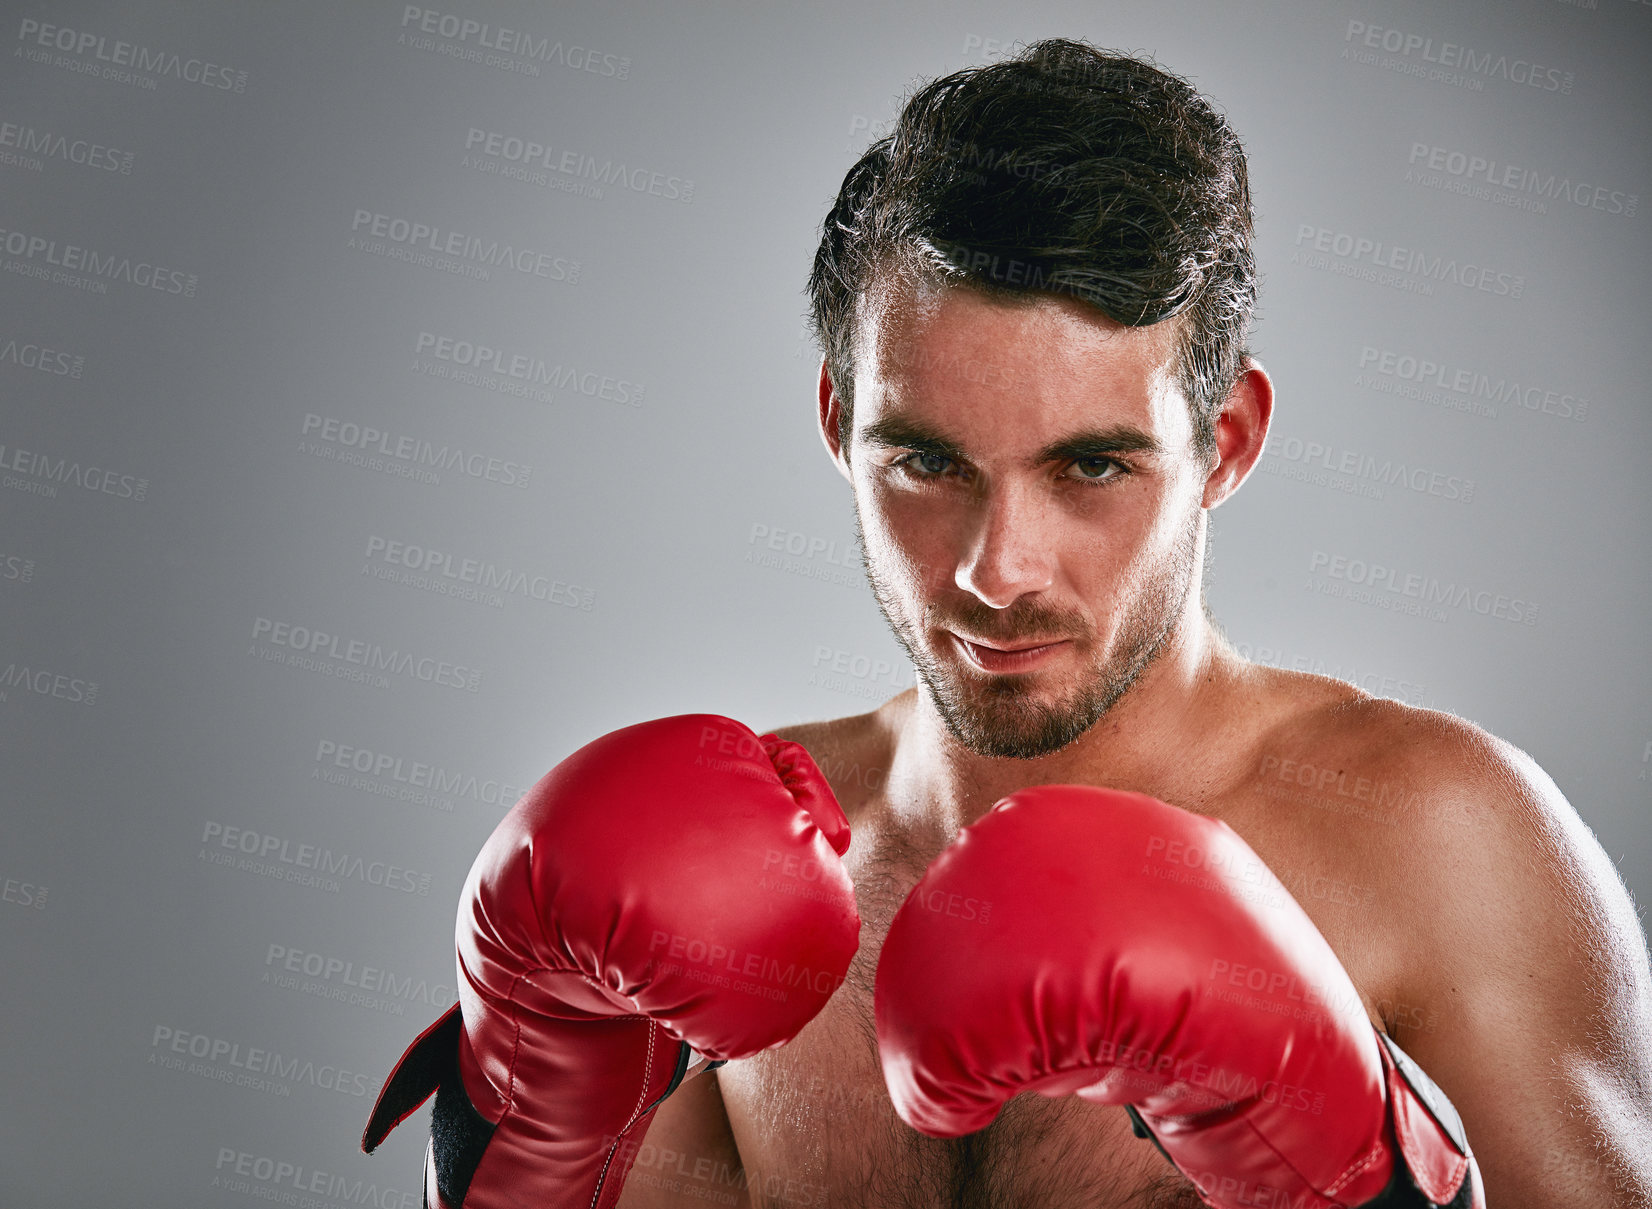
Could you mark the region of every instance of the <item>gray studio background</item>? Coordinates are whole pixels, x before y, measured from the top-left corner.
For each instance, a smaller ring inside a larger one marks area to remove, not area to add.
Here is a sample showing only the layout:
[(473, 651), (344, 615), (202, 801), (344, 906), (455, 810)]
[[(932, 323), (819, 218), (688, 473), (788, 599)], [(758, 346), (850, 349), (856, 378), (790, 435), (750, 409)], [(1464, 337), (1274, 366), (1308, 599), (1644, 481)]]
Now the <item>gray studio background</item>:
[(605, 730), (670, 712), (723, 711), (759, 728), (867, 710), (913, 680), (861, 580), (849, 496), (816, 438), (802, 287), (821, 217), (848, 164), (889, 123), (913, 81), (1002, 55), (1014, 41), (1061, 33), (1152, 55), (1214, 96), (1248, 145), (1258, 217), (1261, 307), (1253, 344), (1280, 386), (1276, 426), (1262, 470), (1215, 518), (1210, 599), (1232, 638), (1256, 659), (1323, 672), (1471, 719), (1534, 754), (1596, 833), (1641, 902), (1651, 901), (1652, 642), (1648, 642), (1649, 374), (1652, 5), (1645, 3), (1087, 3), (801, 6), (280, 3), (0, 5), (0, 929), (0, 1186), (8, 1203), (417, 1205), (423, 1125), (402, 1130), (371, 1160), (355, 1144), (381, 1079), (406, 1042), (453, 999), (453, 905), (473, 855), (504, 810), (557, 759)]

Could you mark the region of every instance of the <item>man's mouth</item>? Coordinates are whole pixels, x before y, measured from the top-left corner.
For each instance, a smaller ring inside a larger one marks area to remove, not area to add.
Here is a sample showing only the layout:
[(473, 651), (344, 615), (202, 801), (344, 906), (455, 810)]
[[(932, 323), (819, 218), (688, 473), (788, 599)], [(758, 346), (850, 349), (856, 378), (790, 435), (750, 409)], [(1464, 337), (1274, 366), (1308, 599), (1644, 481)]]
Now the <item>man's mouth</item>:
[(1008, 643), (977, 641), (949, 632), (953, 641), (969, 662), (981, 670), (996, 673), (1018, 672), (1031, 669), (1071, 645), (1071, 639), (1055, 639)]

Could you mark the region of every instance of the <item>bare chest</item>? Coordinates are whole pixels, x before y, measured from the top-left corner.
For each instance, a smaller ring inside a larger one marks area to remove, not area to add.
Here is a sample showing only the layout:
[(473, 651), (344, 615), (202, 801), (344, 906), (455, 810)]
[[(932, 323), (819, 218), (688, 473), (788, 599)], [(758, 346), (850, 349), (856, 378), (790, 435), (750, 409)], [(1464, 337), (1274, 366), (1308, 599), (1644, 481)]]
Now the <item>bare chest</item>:
[[(1025, 1094), (1012, 1100), (989, 1128), (960, 1139), (931, 1139), (901, 1122), (887, 1094), (877, 1056), (872, 1000), (877, 962), (892, 917), (949, 836), (917, 834), (873, 825), (859, 828), (847, 859), (862, 920), (859, 948), (844, 983), (820, 1016), (787, 1046), (724, 1067), (716, 1074), (756, 1208), (783, 1209), (793, 1206), (877, 1206), (891, 1209), (1060, 1208), (1190, 1209), (1201, 1204), (1193, 1188), (1148, 1141), (1136, 1138), (1122, 1108)], [(1383, 1000), (1385, 960), (1382, 936), (1366, 909), (1370, 890), (1337, 861), (1322, 838), (1295, 828), (1238, 827), (1309, 914), (1346, 966), (1375, 1024), (1392, 1013)], [(1191, 808), (1226, 815), (1220, 802), (1204, 801)]]
[(1146, 1141), (1136, 1138), (1122, 1109), (1070, 1099), (1017, 1096), (990, 1127), (960, 1139), (934, 1139), (919, 1133), (900, 1120), (887, 1093), (878, 1061), (873, 1016), (873, 990), (877, 959), (892, 916), (928, 863), (925, 854), (869, 846), (849, 861), (862, 919), (860, 947), (844, 983), (820, 1016), (787, 1046), (724, 1067), (716, 1074), (756, 1209), (789, 1209), (796, 1206), (875, 1206), (881, 1209), (1050, 1209), (1079, 1208), (1191, 1209), (1201, 1204), (1189, 1183)]

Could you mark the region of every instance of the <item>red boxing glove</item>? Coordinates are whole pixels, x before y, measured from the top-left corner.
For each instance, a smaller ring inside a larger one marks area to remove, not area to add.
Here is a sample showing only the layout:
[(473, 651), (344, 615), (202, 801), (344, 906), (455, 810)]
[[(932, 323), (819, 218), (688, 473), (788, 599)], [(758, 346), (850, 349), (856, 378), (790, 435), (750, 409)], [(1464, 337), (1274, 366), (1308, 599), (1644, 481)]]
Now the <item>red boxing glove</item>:
[[(1302, 1207), (1484, 1205), (1476, 1168), (1455, 1109), (1406, 1055), (1373, 1028), (1348, 975), (1311, 920), (1244, 841), (1225, 824), (1134, 793), (1063, 785), (1025, 789), (1001, 800), (935, 860), (893, 919), (881, 952), (875, 986), (875, 1016), (882, 1068), (899, 1115), (925, 1134), (953, 1137), (986, 1127), (1009, 1098), (1025, 1090), (1127, 1106), (1134, 1122), (1218, 1209), (1275, 1204)], [(971, 900), (975, 910), (953, 912), (948, 905)], [(1181, 854), (1199, 852), (1196, 873)]]
[(753, 1054), (791, 1039), (817, 1014), (843, 979), (858, 943), (859, 917), (842, 856), (849, 844), (848, 824), (825, 780), (803, 747), (714, 714), (672, 716), (611, 732), (574, 752), (536, 784), (508, 813), (480, 852), (465, 883), (456, 924), (459, 1002), (414, 1042), (385, 1083), (361, 1142), (369, 1153), (435, 1090), (424, 1190), (428, 1209), (612, 1207), (656, 1105), (680, 1082), (693, 1050), (719, 1061)]

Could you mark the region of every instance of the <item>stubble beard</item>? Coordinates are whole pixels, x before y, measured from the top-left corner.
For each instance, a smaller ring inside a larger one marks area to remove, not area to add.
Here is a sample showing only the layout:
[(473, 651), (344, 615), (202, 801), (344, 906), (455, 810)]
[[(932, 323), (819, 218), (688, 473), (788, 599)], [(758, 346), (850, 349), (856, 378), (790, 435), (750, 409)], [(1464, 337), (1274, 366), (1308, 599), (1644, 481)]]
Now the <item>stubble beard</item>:
[[(1138, 580), (1140, 587), (1130, 600), (1111, 655), (1095, 655), (1073, 691), (1056, 703), (1032, 699), (1019, 675), (986, 676), (974, 670), (958, 672), (927, 650), (920, 637), (930, 629), (914, 621), (897, 593), (868, 556), (857, 506), (855, 519), (857, 547), (879, 611), (914, 665), (920, 685), (952, 736), (969, 751), (981, 757), (1035, 759), (1058, 751), (1088, 731), (1118, 703), (1174, 637), (1197, 570), (1200, 510), (1195, 507), (1171, 551)], [(959, 605), (959, 616), (946, 619), (945, 628), (1009, 644), (1052, 635), (1072, 636), (1082, 647), (1093, 645), (1093, 635), (1083, 628), (1082, 619), (1018, 601), (1002, 613), (971, 597)]]

